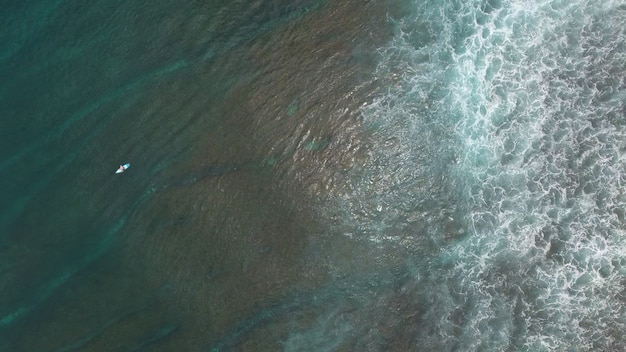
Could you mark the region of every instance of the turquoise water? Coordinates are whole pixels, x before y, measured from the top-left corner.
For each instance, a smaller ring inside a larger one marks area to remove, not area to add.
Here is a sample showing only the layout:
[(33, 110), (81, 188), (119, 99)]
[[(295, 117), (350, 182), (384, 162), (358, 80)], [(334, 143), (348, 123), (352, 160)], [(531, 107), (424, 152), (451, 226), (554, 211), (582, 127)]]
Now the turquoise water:
[[(148, 2), (99, 0), (88, 4), (69, 1), (0, 2), (6, 24), (0, 30), (0, 174), (0, 351), (625, 351), (626, 268), (623, 179), (625, 170), (626, 4), (619, 1), (429, 1), (342, 2), (313, 0)], [(119, 163), (133, 163), (124, 174), (114, 175)]]
[[(625, 36), (621, 29), (626, 19), (624, 3), (565, 2), (551, 1), (529, 3), (499, 1), (477, 2), (452, 1), (440, 4), (416, 2), (413, 14), (397, 21), (395, 39), (381, 51), (385, 60), (378, 67), (379, 76), (391, 78), (389, 92), (364, 111), (365, 121), (378, 126), (381, 139), (398, 141), (378, 152), (377, 166), (397, 167), (374, 204), (346, 203), (352, 213), (368, 211), (370, 238), (378, 241), (407, 242), (404, 236), (389, 236), (390, 230), (407, 221), (412, 207), (419, 210), (417, 221), (440, 218), (422, 231), (439, 252), (426, 260), (415, 260), (414, 274), (418, 283), (432, 288), (420, 298), (429, 304), (421, 320), (425, 328), (416, 334), (417, 344), (432, 350), (461, 350), (595, 351), (623, 349), (624, 305), (624, 199), (622, 186), (624, 170), (624, 131)], [(409, 186), (414, 192), (412, 203), (397, 205)], [(372, 182), (363, 184), (374, 192), (381, 184)], [(371, 173), (370, 180), (381, 176)]]

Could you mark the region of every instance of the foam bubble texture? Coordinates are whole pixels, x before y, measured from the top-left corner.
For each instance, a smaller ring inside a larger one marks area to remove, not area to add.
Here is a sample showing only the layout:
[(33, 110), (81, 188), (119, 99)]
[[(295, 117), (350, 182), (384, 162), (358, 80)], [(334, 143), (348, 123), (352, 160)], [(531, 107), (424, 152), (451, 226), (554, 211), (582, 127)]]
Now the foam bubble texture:
[(363, 178), (345, 198), (346, 218), (378, 242), (389, 239), (413, 216), (428, 224), (453, 219), (465, 236), (455, 242), (445, 242), (444, 226), (418, 227), (441, 249), (421, 270), (429, 270), (429, 285), (434, 285), (428, 318), (437, 321), (435, 331), (417, 337), (418, 344), (440, 350), (503, 350), (507, 348), (543, 351), (625, 350), (626, 344), (622, 332), (626, 330), (626, 247), (624, 178), (626, 174), (626, 35), (626, 8), (617, 1), (465, 1), (417, 2), (411, 15), (395, 20), (396, 34), (391, 44), (382, 50), (378, 74), (389, 89), (363, 110), (364, 123), (371, 128), (375, 143)]

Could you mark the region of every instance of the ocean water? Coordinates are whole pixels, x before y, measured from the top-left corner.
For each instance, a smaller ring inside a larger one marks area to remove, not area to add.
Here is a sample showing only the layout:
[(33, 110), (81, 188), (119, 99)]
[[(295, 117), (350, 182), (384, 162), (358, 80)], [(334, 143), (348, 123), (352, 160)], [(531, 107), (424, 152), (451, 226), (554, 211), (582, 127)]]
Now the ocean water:
[[(98, 0), (92, 2), (31, 0), (22, 2), (0, 1), (4, 25), (0, 29), (0, 232), (0, 351), (626, 351), (626, 196), (621, 188), (626, 176), (626, 6), (623, 1), (434, 1), (392, 0), (380, 1), (284, 0), (159, 2)], [(131, 162), (129, 171), (115, 176), (119, 163)]]

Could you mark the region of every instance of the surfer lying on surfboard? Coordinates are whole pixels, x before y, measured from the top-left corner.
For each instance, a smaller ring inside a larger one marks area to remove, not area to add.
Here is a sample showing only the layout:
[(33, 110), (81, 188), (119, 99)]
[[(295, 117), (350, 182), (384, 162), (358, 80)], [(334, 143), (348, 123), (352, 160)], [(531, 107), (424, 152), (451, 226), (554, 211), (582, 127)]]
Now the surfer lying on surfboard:
[(130, 167), (130, 163), (125, 163), (127, 164), (120, 165), (118, 169), (117, 169), (115, 173), (118, 174), (123, 172), (129, 168)]

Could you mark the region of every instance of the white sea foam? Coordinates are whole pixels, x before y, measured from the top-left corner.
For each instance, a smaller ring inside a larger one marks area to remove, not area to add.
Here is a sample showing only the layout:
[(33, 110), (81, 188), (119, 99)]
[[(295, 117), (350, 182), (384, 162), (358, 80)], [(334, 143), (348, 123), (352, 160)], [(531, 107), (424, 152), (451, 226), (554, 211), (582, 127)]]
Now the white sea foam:
[[(393, 240), (407, 218), (424, 223), (416, 237), (425, 236), (440, 246), (440, 253), (420, 270), (429, 270), (434, 290), (429, 319), (437, 320), (437, 333), (418, 336), (418, 344), (444, 350), (467, 350), (519, 348), (534, 350), (602, 350), (626, 348), (621, 332), (626, 330), (625, 292), (626, 256), (626, 196), (621, 186), (626, 172), (626, 69), (622, 66), (626, 59), (626, 9), (618, 0), (600, 3), (588, 1), (490, 1), (416, 2), (413, 15), (395, 21), (396, 34), (389, 46), (381, 50), (380, 78), (388, 81), (389, 91), (363, 110), (365, 125), (371, 127), (376, 144), (357, 191), (345, 195), (346, 219), (378, 243)], [(453, 222), (466, 235), (446, 243), (446, 222)]]

